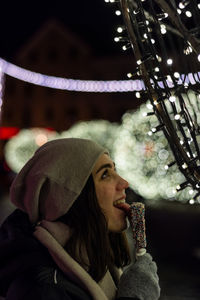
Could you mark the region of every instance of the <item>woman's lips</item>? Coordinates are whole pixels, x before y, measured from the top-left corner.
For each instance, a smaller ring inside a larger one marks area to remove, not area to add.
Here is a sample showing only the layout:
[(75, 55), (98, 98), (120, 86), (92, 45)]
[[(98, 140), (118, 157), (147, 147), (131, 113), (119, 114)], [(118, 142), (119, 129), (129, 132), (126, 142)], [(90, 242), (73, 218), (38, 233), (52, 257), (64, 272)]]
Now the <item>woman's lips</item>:
[(123, 210), (126, 214), (130, 211), (130, 205), (125, 202), (125, 199), (122, 199), (114, 201), (114, 204), (113, 205), (118, 208)]

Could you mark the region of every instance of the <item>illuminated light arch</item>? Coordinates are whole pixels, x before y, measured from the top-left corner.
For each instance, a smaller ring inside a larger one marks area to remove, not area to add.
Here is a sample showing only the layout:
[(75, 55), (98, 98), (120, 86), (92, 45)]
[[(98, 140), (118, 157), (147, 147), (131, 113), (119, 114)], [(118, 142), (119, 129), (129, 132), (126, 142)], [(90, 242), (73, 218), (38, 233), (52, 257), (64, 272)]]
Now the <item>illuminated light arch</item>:
[(10, 76), (26, 82), (41, 86), (58, 89), (71, 91), (86, 92), (101, 92), (99, 93), (106, 92), (108, 93), (113, 92), (126, 92), (144, 90), (144, 84), (142, 80), (109, 80), (105, 81), (101, 80), (96, 81), (92, 80), (88, 80), (70, 79), (59, 77), (54, 76), (50, 76), (28, 70), (25, 69), (8, 62), (0, 57), (0, 68), (2, 72)]
[[(6, 74), (17, 79), (30, 83), (41, 86), (57, 89), (65, 90), (69, 91), (86, 92), (98, 92), (102, 93), (104, 92), (108, 93), (117, 92), (129, 92), (133, 91), (137, 92), (145, 89), (144, 81), (139, 79), (133, 80), (130, 79), (126, 80), (106, 80), (108, 81), (100, 80), (87, 80), (71, 79), (53, 76), (50, 76), (43, 74), (24, 69), (25, 68), (20, 67), (8, 62), (0, 57), (0, 71), (2, 74)], [(184, 74), (180, 75), (180, 78), (178, 84), (182, 84), (182, 81), (189, 84), (189, 83), (193, 85), (199, 82), (200, 72), (186, 75)], [(173, 88), (172, 82), (170, 80), (166, 82), (170, 88)], [(160, 82), (161, 89), (164, 83)]]

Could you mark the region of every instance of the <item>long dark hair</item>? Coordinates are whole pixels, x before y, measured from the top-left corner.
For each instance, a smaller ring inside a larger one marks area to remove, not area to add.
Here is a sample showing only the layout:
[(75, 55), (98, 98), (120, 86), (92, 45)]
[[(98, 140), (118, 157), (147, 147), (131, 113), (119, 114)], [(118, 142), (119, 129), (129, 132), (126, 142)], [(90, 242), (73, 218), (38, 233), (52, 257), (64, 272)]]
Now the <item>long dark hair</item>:
[[(65, 248), (72, 257), (80, 263), (88, 268), (88, 271), (92, 278), (98, 282), (102, 279), (110, 265), (115, 265), (118, 267), (123, 267), (130, 263), (130, 258), (127, 240), (124, 233), (112, 233), (108, 231), (107, 222), (103, 213), (102, 212), (97, 200), (93, 179), (91, 175), (81, 193), (67, 214), (58, 219), (71, 227), (73, 231), (73, 233)], [(85, 261), (85, 255), (83, 249), (87, 251), (88, 262)]]

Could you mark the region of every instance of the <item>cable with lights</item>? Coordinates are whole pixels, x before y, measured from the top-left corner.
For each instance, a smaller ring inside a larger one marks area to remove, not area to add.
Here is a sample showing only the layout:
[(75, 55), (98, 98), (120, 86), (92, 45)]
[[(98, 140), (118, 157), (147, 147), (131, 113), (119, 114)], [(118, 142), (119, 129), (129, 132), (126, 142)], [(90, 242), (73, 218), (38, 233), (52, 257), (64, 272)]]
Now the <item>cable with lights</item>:
[[(199, 103), (191, 104), (189, 91), (193, 90), (196, 95), (197, 103), (200, 89), (198, 72), (200, 57), (200, 30), (198, 25), (198, 21), (200, 17), (200, 6), (195, 0), (191, 1), (179, 1), (151, 0), (147, 1), (133, 0), (122, 0), (115, 1), (121, 10), (126, 30), (121, 30), (119, 41), (128, 37), (125, 44), (124, 50), (132, 48), (134, 54), (137, 66), (131, 77), (132, 79), (136, 73), (144, 81), (145, 89), (152, 106), (152, 112), (157, 118), (158, 123), (149, 131), (149, 135), (157, 134), (161, 129), (169, 144), (179, 169), (185, 177), (185, 181), (175, 191), (183, 190), (187, 185), (196, 191), (195, 201), (199, 198), (200, 190), (199, 186), (200, 178), (200, 152), (198, 140), (200, 133), (200, 128), (195, 111)], [(193, 86), (186, 76), (179, 74), (190, 74), (193, 84)], [(187, 106), (183, 95), (187, 95), (188, 101)], [(175, 31), (169, 30), (167, 28), (175, 28)], [(142, 98), (142, 90), (138, 96)]]

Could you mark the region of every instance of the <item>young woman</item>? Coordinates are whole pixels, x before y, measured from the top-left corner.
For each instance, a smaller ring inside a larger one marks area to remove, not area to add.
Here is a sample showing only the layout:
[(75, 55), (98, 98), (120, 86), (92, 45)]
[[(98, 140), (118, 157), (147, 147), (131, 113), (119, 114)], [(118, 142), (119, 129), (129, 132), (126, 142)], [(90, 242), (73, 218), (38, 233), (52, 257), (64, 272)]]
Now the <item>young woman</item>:
[[(92, 141), (83, 139), (59, 139), (47, 143), (40, 147), (16, 177), (11, 187), (11, 200), (18, 208), (5, 221), (0, 230), (0, 295), (9, 300), (87, 300), (91, 299), (100, 300), (128, 299), (155, 300), (159, 299), (160, 291), (156, 265), (149, 253), (139, 257), (135, 263), (130, 263), (129, 251), (124, 231), (127, 227), (126, 215), (124, 211), (116, 206), (121, 202), (124, 206), (126, 196), (125, 191), (128, 186), (128, 182), (119, 176), (112, 160), (106, 150)], [(128, 265), (123, 273), (122, 269)]]

